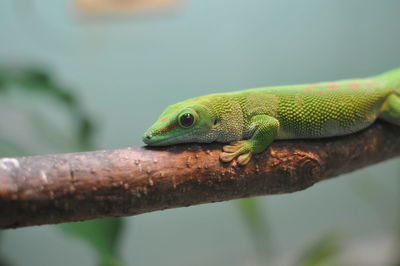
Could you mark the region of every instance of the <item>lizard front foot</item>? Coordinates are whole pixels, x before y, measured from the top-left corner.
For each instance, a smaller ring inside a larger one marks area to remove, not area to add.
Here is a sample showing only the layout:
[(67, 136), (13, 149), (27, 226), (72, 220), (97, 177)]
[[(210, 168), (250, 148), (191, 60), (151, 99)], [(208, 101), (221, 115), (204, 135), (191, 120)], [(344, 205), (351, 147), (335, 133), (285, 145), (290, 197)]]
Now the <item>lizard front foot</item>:
[(250, 139), (237, 141), (229, 145), (223, 146), (223, 151), (220, 155), (220, 159), (224, 162), (229, 162), (238, 156), (237, 160), (240, 165), (246, 165), (250, 160), (253, 154), (259, 153), (266, 149), (268, 146), (274, 139), (277, 135), (279, 124), (278, 120), (272, 117), (265, 115), (257, 115), (251, 118), (251, 122), (250, 129), (254, 131), (253, 135)]
[(252, 147), (251, 143), (247, 140), (240, 140), (242, 141), (237, 141), (231, 144), (232, 145), (227, 145), (223, 146), (223, 151), (225, 151), (220, 154), (220, 159), (224, 162), (229, 162), (233, 160), (234, 158), (238, 157), (237, 162), (241, 165), (246, 165), (250, 160), (252, 156)]

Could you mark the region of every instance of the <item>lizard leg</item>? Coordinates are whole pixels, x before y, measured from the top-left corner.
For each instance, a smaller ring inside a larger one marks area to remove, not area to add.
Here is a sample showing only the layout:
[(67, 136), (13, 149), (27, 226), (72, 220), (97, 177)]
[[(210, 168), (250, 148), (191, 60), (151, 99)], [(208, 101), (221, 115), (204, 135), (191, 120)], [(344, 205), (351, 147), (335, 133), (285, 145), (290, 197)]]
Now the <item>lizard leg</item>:
[(392, 94), (388, 96), (381, 109), (381, 113), (380, 113), (379, 117), (391, 123), (398, 125), (400, 125), (400, 95)]
[(231, 161), (238, 156), (237, 162), (242, 165), (246, 165), (250, 160), (253, 154), (259, 153), (266, 149), (272, 142), (276, 137), (278, 132), (279, 126), (279, 121), (271, 116), (265, 115), (256, 115), (251, 118), (250, 128), (253, 133), (250, 139), (237, 141), (230, 145), (226, 145), (223, 147), (223, 151), (220, 155), (220, 159), (225, 162)]

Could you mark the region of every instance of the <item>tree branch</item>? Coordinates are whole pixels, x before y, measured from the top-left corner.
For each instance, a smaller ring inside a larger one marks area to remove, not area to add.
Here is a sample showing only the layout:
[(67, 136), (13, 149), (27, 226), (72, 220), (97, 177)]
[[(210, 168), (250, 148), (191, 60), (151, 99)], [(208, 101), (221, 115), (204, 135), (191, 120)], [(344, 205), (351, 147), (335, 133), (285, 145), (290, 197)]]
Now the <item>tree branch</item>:
[(146, 148), (130, 148), (79, 153), (13, 158), (4, 158), (0, 160), (0, 228), (9, 228), (83, 220), (105, 217), (134, 215), (153, 211), (252, 196), (293, 192), (304, 189), (319, 181), (345, 173), (400, 155), (400, 127), (379, 121), (365, 131), (343, 137), (313, 140), (276, 141), (264, 152), (255, 156), (246, 167), (239, 167), (235, 163), (225, 164), (221, 163), (218, 158), (221, 148), (221, 144), (193, 145), (182, 145), (154, 149)]

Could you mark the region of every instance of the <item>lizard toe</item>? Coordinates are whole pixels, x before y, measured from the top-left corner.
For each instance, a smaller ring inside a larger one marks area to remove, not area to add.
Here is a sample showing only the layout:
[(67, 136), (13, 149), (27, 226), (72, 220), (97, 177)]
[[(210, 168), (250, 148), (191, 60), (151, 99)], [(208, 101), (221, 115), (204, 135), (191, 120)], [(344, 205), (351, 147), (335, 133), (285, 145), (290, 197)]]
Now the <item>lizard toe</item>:
[(252, 153), (250, 152), (246, 152), (248, 153), (241, 154), (238, 158), (237, 160), (240, 165), (246, 165), (250, 160), (252, 156)]
[(222, 152), (220, 155), (220, 157), (221, 161), (225, 162), (229, 162), (233, 160), (237, 155), (234, 153)]
[(223, 150), (224, 152), (233, 153), (239, 150), (240, 148), (240, 147), (233, 145), (225, 145), (224, 147), (223, 145)]

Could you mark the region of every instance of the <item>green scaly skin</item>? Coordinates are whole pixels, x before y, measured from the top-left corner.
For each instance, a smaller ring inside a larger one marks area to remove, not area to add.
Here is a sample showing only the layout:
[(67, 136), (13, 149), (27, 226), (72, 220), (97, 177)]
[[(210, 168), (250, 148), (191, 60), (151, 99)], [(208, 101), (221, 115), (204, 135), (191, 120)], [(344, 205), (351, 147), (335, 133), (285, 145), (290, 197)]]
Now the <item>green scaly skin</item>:
[(143, 140), (147, 145), (158, 146), (195, 142), (202, 143), (219, 142), (232, 144), (224, 146), (219, 159), (227, 163), (237, 157), (238, 163), (244, 165), (248, 163), (252, 155), (261, 152), (267, 148), (274, 139), (291, 139), (320, 138), (350, 134), (366, 128), (378, 118), (400, 125), (400, 68), (377, 76), (368, 78), (319, 83), (250, 89), (236, 92), (212, 94), (183, 101), (167, 107), (160, 117), (144, 134)]

